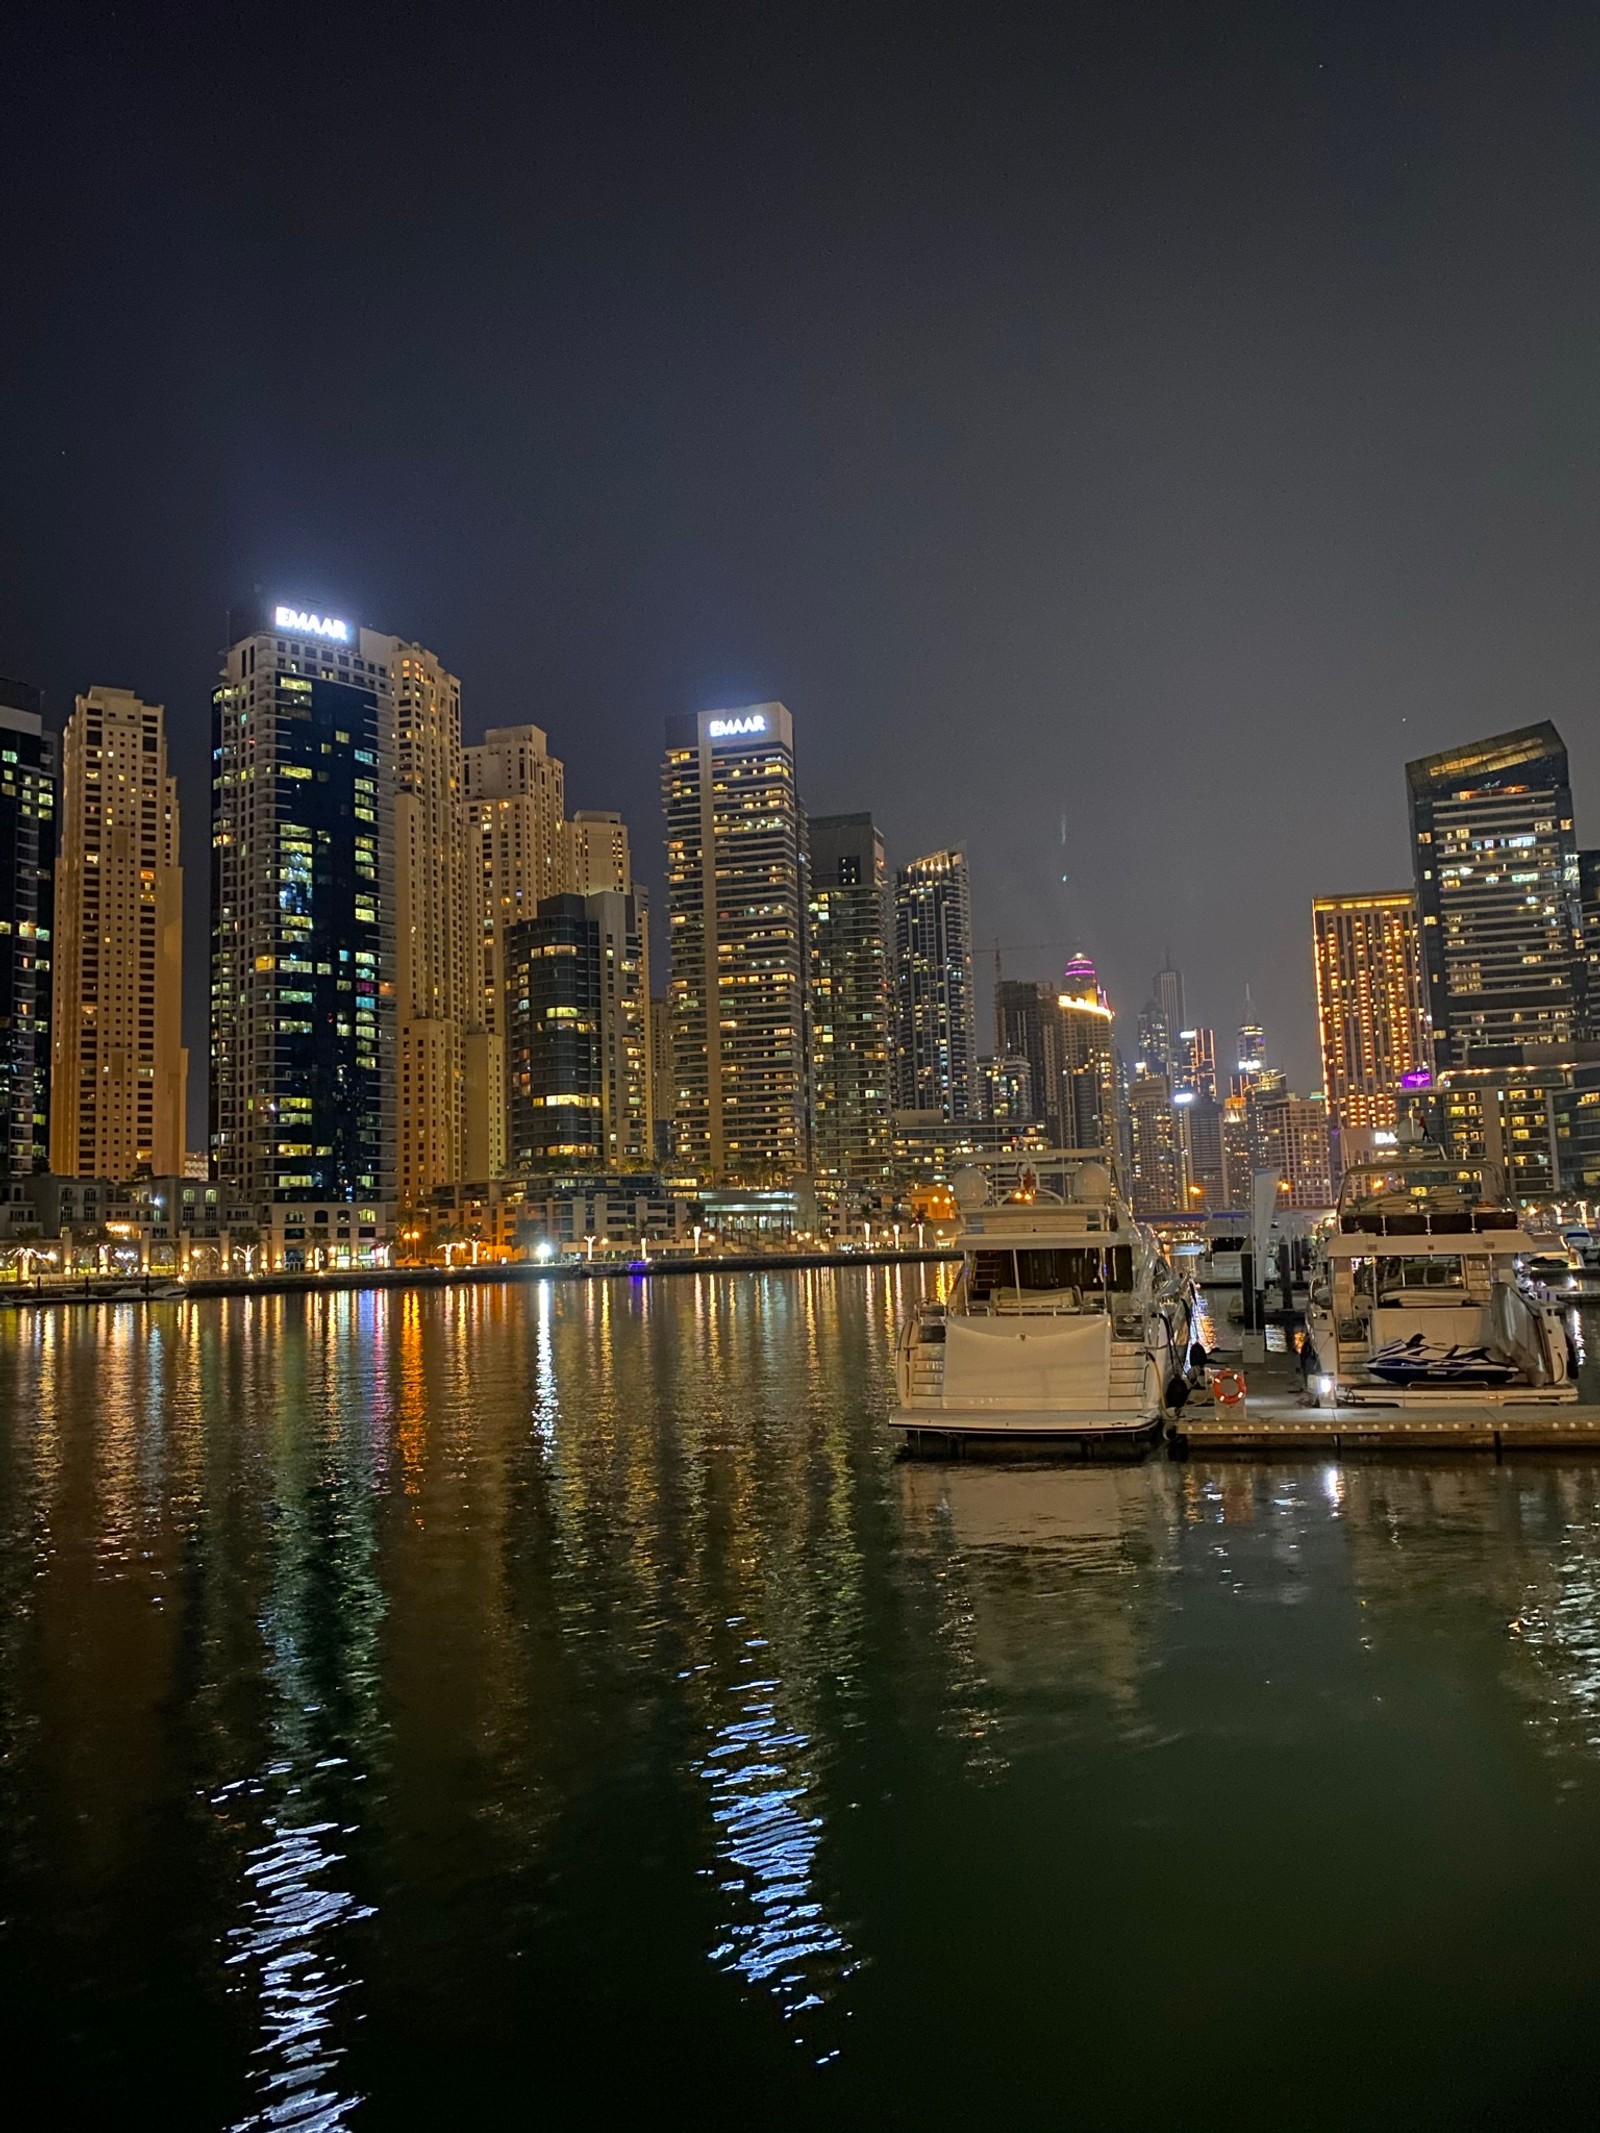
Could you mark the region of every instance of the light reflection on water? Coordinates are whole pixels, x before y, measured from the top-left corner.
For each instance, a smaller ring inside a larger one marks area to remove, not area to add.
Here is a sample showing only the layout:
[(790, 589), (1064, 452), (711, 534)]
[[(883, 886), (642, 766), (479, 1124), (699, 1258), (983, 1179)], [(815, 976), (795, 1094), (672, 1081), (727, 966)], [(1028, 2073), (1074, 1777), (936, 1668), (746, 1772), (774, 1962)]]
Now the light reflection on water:
[[(830, 2119), (1060, 2114), (1063, 2064), (1084, 2123), (1281, 2124), (1284, 2094), (1315, 2098), (1302, 2122), (1443, 2124), (1521, 2104), (1564, 2124), (1566, 2071), (1587, 2066), (1589, 1897), (1600, 1882), (1600, 1467), (1578, 1464), (1001, 1466), (896, 1462), (883, 1427), (894, 1323), (921, 1274), (861, 1271), (262, 1299), (0, 1318), (0, 1990), (89, 2123), (159, 2098), (166, 2126), (352, 2128), (692, 2107), (705, 2123)], [(1540, 1999), (1537, 2035), (1495, 2019), (1507, 1977)], [(1182, 1979), (1171, 1997), (1081, 1989), (1084, 1976)], [(1254, 2043), (1208, 2087), (1242, 2003)], [(1447, 1954), (1483, 1930), (1497, 1961), (1464, 1974)]]

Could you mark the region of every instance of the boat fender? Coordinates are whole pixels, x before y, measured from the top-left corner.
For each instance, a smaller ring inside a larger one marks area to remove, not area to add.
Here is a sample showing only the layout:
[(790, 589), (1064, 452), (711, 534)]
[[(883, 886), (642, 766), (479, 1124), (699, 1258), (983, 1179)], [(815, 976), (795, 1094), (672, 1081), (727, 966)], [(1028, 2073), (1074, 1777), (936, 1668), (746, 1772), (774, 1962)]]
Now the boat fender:
[(1247, 1394), (1247, 1384), (1243, 1370), (1224, 1369), (1214, 1372), (1212, 1380), (1212, 1389), (1215, 1400), (1221, 1405), (1231, 1407), (1242, 1403)]
[(1190, 1386), (1183, 1376), (1175, 1374), (1168, 1382), (1164, 1397), (1166, 1406), (1170, 1412), (1178, 1412), (1189, 1398)]

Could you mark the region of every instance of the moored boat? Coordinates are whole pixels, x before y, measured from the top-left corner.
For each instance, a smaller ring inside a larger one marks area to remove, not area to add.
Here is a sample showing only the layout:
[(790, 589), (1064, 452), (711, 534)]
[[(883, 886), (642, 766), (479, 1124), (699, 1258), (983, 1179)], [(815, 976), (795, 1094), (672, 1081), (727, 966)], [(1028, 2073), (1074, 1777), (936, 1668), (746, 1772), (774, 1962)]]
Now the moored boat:
[(972, 1440), (1105, 1451), (1153, 1443), (1187, 1394), (1191, 1296), (1119, 1193), (1107, 1158), (1098, 1151), (1062, 1150), (971, 1166), (952, 1181), (962, 1217), (955, 1241), (963, 1260), (948, 1300), (919, 1303), (902, 1327), (897, 1346), (897, 1403), (889, 1419), (910, 1448), (935, 1448)]
[(1428, 1143), (1414, 1143), (1347, 1169), (1332, 1226), (1323, 1240), (1307, 1308), (1307, 1335), (1313, 1349), (1309, 1387), (1317, 1404), (1449, 1407), (1462, 1404), (1565, 1404), (1578, 1398), (1564, 1314), (1558, 1305), (1526, 1280), (1523, 1269), (1536, 1248), (1512, 1201), (1492, 1183), (1485, 1166), (1456, 1160)]

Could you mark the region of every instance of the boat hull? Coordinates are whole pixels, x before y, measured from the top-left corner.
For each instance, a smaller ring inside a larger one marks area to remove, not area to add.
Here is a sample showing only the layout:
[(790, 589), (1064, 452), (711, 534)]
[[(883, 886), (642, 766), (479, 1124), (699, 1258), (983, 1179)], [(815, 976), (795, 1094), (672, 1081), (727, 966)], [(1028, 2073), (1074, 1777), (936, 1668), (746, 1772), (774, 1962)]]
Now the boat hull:
[(889, 1422), (907, 1451), (948, 1455), (983, 1446), (998, 1451), (1049, 1451), (1093, 1457), (1139, 1456), (1162, 1440), (1166, 1429), (1166, 1417), (1054, 1410), (993, 1410), (905, 1406), (890, 1411)]

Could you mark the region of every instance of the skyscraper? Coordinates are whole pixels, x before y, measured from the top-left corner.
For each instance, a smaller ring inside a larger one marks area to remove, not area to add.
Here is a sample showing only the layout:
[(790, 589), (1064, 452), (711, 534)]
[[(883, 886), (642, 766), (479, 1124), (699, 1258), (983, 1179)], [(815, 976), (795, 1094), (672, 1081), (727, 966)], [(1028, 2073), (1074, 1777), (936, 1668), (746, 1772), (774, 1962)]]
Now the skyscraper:
[(579, 810), (562, 825), (562, 874), (565, 893), (584, 895), (609, 889), (626, 895), (634, 891), (628, 830), (620, 815), (610, 810)]
[(396, 789), (394, 826), (398, 1048), (398, 1189), (402, 1205), (417, 1206), (438, 1186), (459, 1181), (464, 1173), (466, 1031), (480, 1013), (472, 960), (475, 941), (470, 911), (465, 787), (459, 683), (430, 651), (365, 631), (369, 654), (387, 667), (394, 715)]
[(542, 901), (535, 916), (506, 929), (510, 1168), (522, 1175), (554, 1166), (612, 1170), (648, 1165), (653, 1155), (650, 1061), (638, 909), (635, 897), (607, 889), (586, 895), (562, 894)]
[(1167, 1047), (1165, 1069), (1170, 1077), (1178, 1066), (1180, 1033), (1189, 1026), (1185, 1006), (1185, 989), (1181, 971), (1175, 967), (1168, 949), (1165, 967), (1157, 972), (1153, 981), (1153, 991), (1165, 1031)]
[(1233, 1078), (1236, 1093), (1242, 1094), (1258, 1080), (1265, 1068), (1266, 1054), (1264, 1030), (1257, 1016), (1249, 986), (1245, 991), (1244, 1018), (1237, 1032), (1236, 1045), (1236, 1074)]
[(964, 847), (956, 847), (919, 857), (897, 871), (895, 889), (895, 1109), (937, 1114), (951, 1123), (964, 1121), (971, 1115), (973, 1070), (977, 1054), (973, 984), (970, 884)]
[(1135, 1214), (1142, 1218), (1180, 1215), (1186, 1211), (1186, 1177), (1183, 1146), (1170, 1083), (1163, 1075), (1139, 1074), (1132, 1079), (1128, 1093), (1129, 1136), (1131, 1151), (1130, 1199)]
[(128, 1180), (140, 1172), (177, 1177), (184, 1169), (187, 1056), (181, 1043), (182, 889), (176, 780), (169, 772), (164, 710), (123, 689), (97, 688), (78, 698), (64, 738), (55, 894), (54, 1019), (51, 1101), (51, 1168), (58, 1174)]
[(393, 1201), (395, 1192), (394, 805), (391, 640), (334, 617), (271, 604), (237, 618), (213, 702), (211, 1144), (219, 1179), (250, 1202)]
[(39, 691), (24, 683), (0, 679), (0, 1164), (13, 1177), (48, 1167), (51, 1046), (53, 889), (55, 853), (56, 752), (54, 736), (44, 731)]
[(889, 899), (883, 839), (869, 814), (811, 817), (809, 828), (808, 944), (809, 948), (813, 1171), (823, 1197), (885, 1180), (891, 1155)]
[(1118, 1143), (1117, 1080), (1112, 1011), (1092, 961), (1080, 953), (1067, 964), (1056, 1002), (1057, 1058), (1059, 1085), (1057, 1104), (1063, 1146), (1114, 1149)]
[(1580, 875), (1566, 750), (1554, 725), (1547, 721), (1407, 764), (1424, 986), (1436, 1065), (1443, 1070), (1465, 1068), (1481, 1055), (1516, 1047), (1569, 1043), (1586, 1029), (1586, 988), (1581, 946)]
[(1073, 1145), (1063, 1126), (1061, 1114), (1060, 1025), (1056, 990), (1032, 980), (1001, 980), (996, 985), (996, 1057), (1020, 1057), (1028, 1063), (1033, 1118), (1042, 1125), (1052, 1146)]
[(474, 928), (473, 977), (475, 999), (465, 1043), (463, 1170), (468, 1178), (491, 1180), (507, 1169), (506, 930), (535, 914), (540, 903), (566, 888), (563, 829), (564, 775), (562, 763), (550, 755), (544, 730), (528, 726), (490, 729), (481, 744), (464, 749), (467, 801), (469, 890)]
[(675, 1138), (678, 1160), (706, 1180), (752, 1184), (778, 1181), (805, 1167), (806, 1143), (803, 911), (804, 826), (797, 795), (792, 720), (787, 708), (775, 701), (668, 720), (663, 776), (671, 963), (670, 994), (676, 1099)]
[(1322, 1068), (1330, 1121), (1335, 1128), (1391, 1128), (1397, 1123), (1402, 1078), (1429, 1065), (1422, 999), (1419, 932), (1412, 893), (1399, 891), (1358, 896), (1322, 896), (1313, 900), (1313, 943)]

